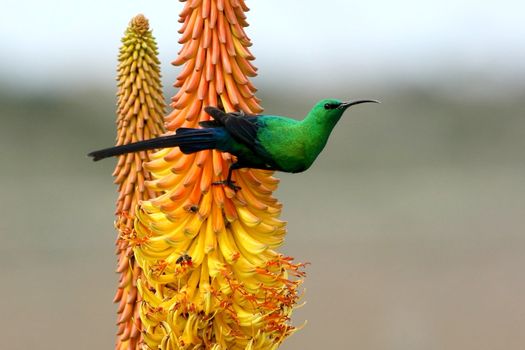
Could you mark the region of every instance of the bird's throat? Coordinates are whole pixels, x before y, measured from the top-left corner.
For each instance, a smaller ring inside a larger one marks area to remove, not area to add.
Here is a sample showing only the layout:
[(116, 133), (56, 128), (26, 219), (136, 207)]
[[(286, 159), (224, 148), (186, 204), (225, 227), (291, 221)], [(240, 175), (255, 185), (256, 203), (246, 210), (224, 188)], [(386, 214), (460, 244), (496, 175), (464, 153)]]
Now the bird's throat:
[(325, 115), (312, 111), (300, 124), (301, 133), (304, 137), (305, 157), (307, 159), (308, 167), (312, 164), (324, 148), (332, 131), (339, 120), (342, 114), (333, 114)]
[(325, 139), (325, 142), (340, 119), (343, 113), (320, 113), (314, 110), (309, 113), (301, 123), (303, 128), (308, 131), (311, 137), (322, 139)]

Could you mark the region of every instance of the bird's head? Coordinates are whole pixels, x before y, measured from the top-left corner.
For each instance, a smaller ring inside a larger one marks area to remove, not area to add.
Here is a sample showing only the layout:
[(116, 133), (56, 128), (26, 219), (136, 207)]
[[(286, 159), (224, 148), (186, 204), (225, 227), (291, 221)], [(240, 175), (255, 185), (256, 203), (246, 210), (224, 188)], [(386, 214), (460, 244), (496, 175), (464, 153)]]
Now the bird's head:
[(336, 99), (323, 99), (316, 104), (312, 109), (309, 116), (313, 119), (318, 123), (333, 127), (341, 117), (346, 110), (351, 106), (363, 103), (379, 103), (379, 101), (369, 99), (357, 100), (348, 102), (344, 102), (340, 100)]

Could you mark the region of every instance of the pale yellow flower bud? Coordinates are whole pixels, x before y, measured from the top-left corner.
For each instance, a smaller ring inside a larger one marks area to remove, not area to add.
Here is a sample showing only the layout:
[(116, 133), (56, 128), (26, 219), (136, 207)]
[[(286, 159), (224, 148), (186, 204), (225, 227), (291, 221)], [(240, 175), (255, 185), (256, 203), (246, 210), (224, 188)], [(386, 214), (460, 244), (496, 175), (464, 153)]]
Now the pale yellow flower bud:
[[(120, 145), (159, 136), (164, 130), (163, 118), (165, 107), (160, 79), (160, 70), (157, 55), (157, 46), (150, 30), (148, 20), (142, 15), (137, 15), (131, 21), (125, 33), (120, 50), (117, 81), (118, 81), (117, 138), (116, 144)], [(116, 271), (121, 275), (115, 300), (119, 303), (117, 323), (118, 327), (116, 349), (138, 349), (141, 342), (141, 324), (139, 316), (139, 305), (137, 284), (141, 271), (134, 258), (132, 249), (136, 239), (133, 228), (136, 207), (139, 201), (156, 197), (155, 191), (147, 188), (144, 183), (151, 178), (150, 174), (141, 164), (150, 159), (150, 152), (140, 152), (120, 156), (114, 172), (115, 182), (119, 187), (115, 224), (119, 234), (117, 241), (118, 266)]]

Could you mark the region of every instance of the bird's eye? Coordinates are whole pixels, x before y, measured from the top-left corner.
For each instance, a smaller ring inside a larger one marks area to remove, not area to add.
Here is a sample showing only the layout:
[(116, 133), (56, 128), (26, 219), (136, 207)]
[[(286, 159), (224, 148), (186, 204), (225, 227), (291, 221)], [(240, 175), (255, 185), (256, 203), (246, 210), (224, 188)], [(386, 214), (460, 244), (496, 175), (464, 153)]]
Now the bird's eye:
[(324, 105), (324, 109), (328, 110), (337, 108), (340, 105), (332, 103), (327, 103)]

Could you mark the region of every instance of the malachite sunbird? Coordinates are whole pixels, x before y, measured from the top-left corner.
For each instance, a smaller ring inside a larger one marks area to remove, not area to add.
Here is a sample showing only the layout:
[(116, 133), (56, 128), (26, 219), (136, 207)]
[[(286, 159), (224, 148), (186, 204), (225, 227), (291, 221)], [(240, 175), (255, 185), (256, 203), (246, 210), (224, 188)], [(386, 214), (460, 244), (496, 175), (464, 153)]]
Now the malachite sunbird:
[(359, 100), (346, 103), (336, 99), (324, 99), (317, 103), (310, 111), (304, 119), (300, 121), (286, 117), (271, 115), (247, 115), (239, 112), (227, 113), (218, 108), (209, 106), (204, 109), (214, 120), (199, 122), (201, 128), (179, 128), (174, 135), (163, 136), (147, 140), (104, 149), (88, 153), (94, 161), (127, 153), (169, 147), (179, 147), (183, 153), (189, 154), (204, 150), (214, 149), (232, 154), (237, 157), (237, 161), (230, 166), (226, 180), (214, 184), (224, 184), (235, 190), (239, 189), (231, 179), (233, 170), (243, 168), (249, 168), (280, 171), (292, 173), (302, 172), (308, 169), (313, 163), (325, 146), (331, 132), (347, 108), (354, 105), (364, 103), (380, 103), (375, 100)]

